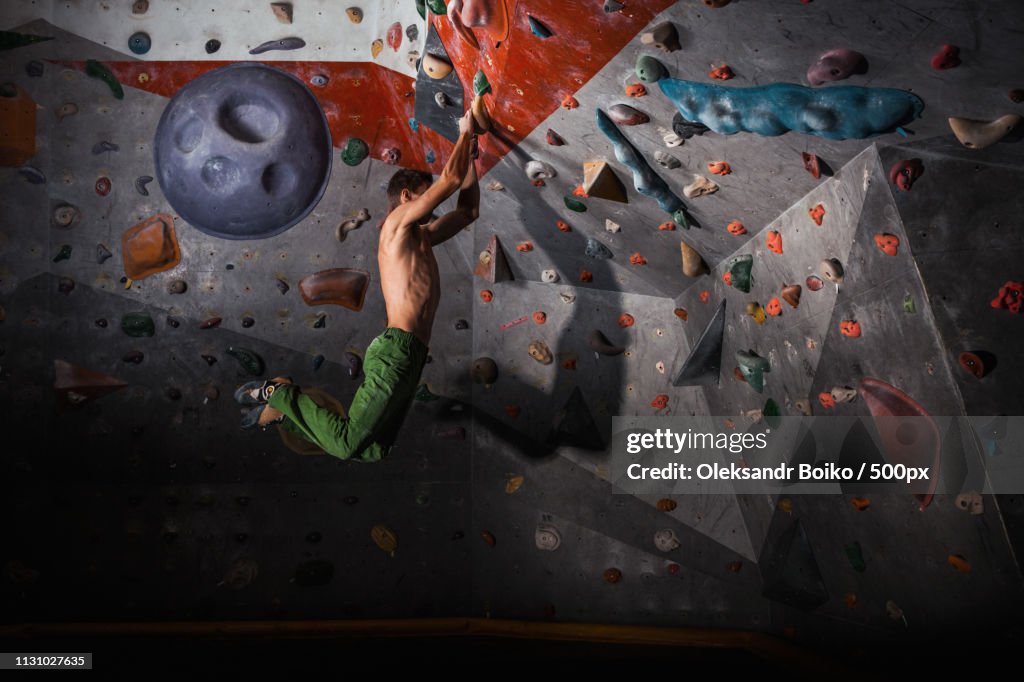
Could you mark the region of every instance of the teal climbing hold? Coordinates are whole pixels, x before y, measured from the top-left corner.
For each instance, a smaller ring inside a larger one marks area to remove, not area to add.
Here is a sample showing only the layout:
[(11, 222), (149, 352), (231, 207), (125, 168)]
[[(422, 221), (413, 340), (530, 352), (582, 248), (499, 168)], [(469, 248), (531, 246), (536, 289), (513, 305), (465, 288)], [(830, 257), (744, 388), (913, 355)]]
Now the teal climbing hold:
[(429, 402), (438, 400), (440, 396), (432, 393), (426, 383), (419, 385), (415, 394), (415, 400), (423, 402)]
[(661, 209), (668, 213), (674, 213), (684, 206), (682, 201), (670, 188), (667, 184), (650, 166), (639, 151), (625, 136), (603, 110), (597, 108), (596, 113), (597, 128), (612, 142), (616, 159), (628, 167), (632, 172), (635, 190), (657, 201)]
[(133, 337), (152, 337), (155, 333), (155, 325), (153, 319), (146, 313), (131, 313), (122, 317), (121, 326), (123, 332), (127, 335)]
[(426, 0), (426, 4), (432, 13), (439, 16), (443, 16), (447, 14), (447, 9), (445, 0)]
[(769, 360), (760, 356), (752, 350), (748, 351), (740, 350), (735, 353), (735, 358), (739, 368), (744, 378), (752, 389), (759, 393), (763, 392), (764, 384), (764, 373), (770, 372), (770, 364)]
[(473, 83), (474, 91), (477, 96), (481, 96), (491, 91), (491, 85), (486, 76), (482, 70), (478, 70), (474, 78)]
[(95, 60), (90, 59), (86, 63), (86, 74), (91, 77), (102, 81), (107, 84), (111, 91), (112, 96), (119, 100), (124, 98), (124, 92), (122, 86), (111, 71), (103, 64)]
[(72, 252), (72, 246), (68, 244), (63, 244), (57, 254), (52, 260), (54, 263), (70, 259)]
[(845, 546), (845, 551), (852, 567), (856, 572), (861, 573), (866, 572), (866, 563), (864, 558), (862, 549), (858, 541)]
[(432, 164), (436, 161), (436, 156), (433, 150), (428, 150), (425, 158), (428, 164)]
[(690, 229), (691, 226), (690, 219), (685, 207), (681, 207), (673, 213), (673, 218), (674, 222), (684, 229)]
[(567, 208), (575, 212), (581, 213), (587, 211), (587, 206), (582, 202), (570, 197), (566, 196), (564, 199), (564, 203)]
[(148, 53), (150, 51), (152, 43), (150, 36), (144, 32), (136, 32), (130, 36), (128, 43), (130, 51), (136, 54), (140, 55)]
[(418, 14), (420, 15), (421, 19), (426, 20), (426, 7), (425, 0), (415, 0), (416, 9)]
[(530, 28), (532, 33), (536, 36), (543, 39), (551, 37), (552, 33), (548, 27), (531, 15), (527, 15)]
[(224, 352), (228, 355), (234, 358), (243, 369), (249, 374), (253, 376), (258, 376), (262, 375), (265, 369), (265, 363), (261, 356), (249, 349), (240, 347), (230, 347)]
[(769, 398), (762, 409), (762, 415), (765, 421), (770, 428), (778, 428), (781, 423), (781, 413), (779, 405), (773, 399)]
[(54, 39), (53, 37), (49, 37), (6, 31), (0, 31), (0, 51), (12, 49)]
[(734, 288), (745, 293), (749, 293), (753, 279), (752, 274), (753, 256), (748, 254), (735, 257), (728, 262), (728, 271), (730, 278), (730, 285)]
[(413, 132), (418, 132), (419, 126), (419, 122), (414, 118), (409, 118), (408, 122), (410, 127)]
[(353, 166), (358, 166), (362, 161), (366, 159), (369, 153), (369, 149), (367, 143), (359, 138), (351, 137), (348, 141), (341, 153), (342, 160), (346, 165)]
[(636, 74), (639, 79), (645, 83), (653, 83), (668, 77), (668, 72), (665, 66), (657, 59), (648, 55), (643, 55), (638, 58), (635, 69)]

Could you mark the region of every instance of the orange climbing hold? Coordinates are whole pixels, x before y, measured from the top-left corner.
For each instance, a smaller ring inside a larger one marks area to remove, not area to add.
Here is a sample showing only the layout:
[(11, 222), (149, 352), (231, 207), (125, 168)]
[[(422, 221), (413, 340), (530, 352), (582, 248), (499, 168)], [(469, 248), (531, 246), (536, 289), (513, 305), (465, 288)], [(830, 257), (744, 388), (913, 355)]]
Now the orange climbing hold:
[(579, 278), (580, 282), (590, 282), (593, 280), (593, 276), (591, 272), (586, 270), (581, 270)]
[(625, 91), (625, 95), (632, 97), (642, 97), (647, 95), (647, 91), (645, 87), (642, 83), (636, 83), (626, 86)]
[(482, 300), (486, 303), (490, 303), (493, 299), (493, 293), (489, 290), (481, 290), (479, 295)]
[(708, 74), (709, 78), (723, 81), (732, 79), (735, 75), (731, 68), (727, 65), (724, 65), (711, 69)]
[(699, 295), (700, 300), (704, 303), (707, 304), (710, 298), (710, 292), (706, 290), (703, 290)]
[(518, 244), (516, 248), (518, 252), (529, 252), (533, 250), (532, 242), (526, 241)]
[[(678, 506), (676, 501), (669, 498), (661, 498), (656, 502), (656, 507), (659, 511), (666, 512), (670, 512), (675, 510)], [(666, 398), (667, 401), (667, 395)]]
[(734, 220), (727, 225), (727, 231), (731, 234), (738, 236), (743, 235), (747, 233), (747, 231), (743, 224), (739, 220)]
[(556, 221), (556, 225), (559, 231), (567, 233), (572, 231), (568, 223), (561, 220)]
[(782, 308), (781, 303), (778, 297), (773, 297), (768, 303), (765, 309), (768, 315), (774, 317), (778, 316), (782, 314)]
[(533, 180), (531, 184), (535, 187), (544, 187), (546, 186), (546, 182), (541, 178), (536, 178), (538, 179)]
[(768, 232), (766, 240), (766, 245), (769, 250), (777, 254), (783, 254), (782, 237), (780, 232), (772, 230)]
[(579, 107), (579, 102), (574, 96), (570, 95), (566, 95), (561, 104), (561, 107), (567, 110), (571, 110)]
[(584, 198), (590, 198), (583, 186), (580, 185), (573, 189), (573, 195), (577, 197)]
[(971, 573), (971, 566), (968, 560), (963, 556), (956, 554), (950, 554), (947, 559), (949, 564), (958, 571), (964, 573)]
[(823, 408), (827, 409), (831, 409), (835, 407), (836, 402), (830, 392), (821, 392), (818, 397), (821, 404)]
[(861, 327), (860, 323), (854, 320), (842, 320), (840, 323), (840, 331), (842, 335), (851, 338), (859, 338), (861, 335)]
[(897, 256), (900, 239), (895, 235), (888, 233), (880, 233), (874, 235), (874, 241), (877, 247), (887, 255), (892, 256)]
[(846, 593), (844, 597), (844, 602), (847, 607), (851, 609), (855, 608), (858, 604), (858, 599), (856, 594), (852, 593)]
[(664, 394), (658, 394), (655, 398), (651, 403), (652, 407), (658, 410), (664, 409), (668, 406), (669, 396)]
[(517, 405), (505, 405), (504, 410), (509, 417), (514, 419), (518, 417), (521, 412), (521, 408)]
[(533, 322), (538, 325), (543, 325), (546, 321), (546, 313), (542, 311), (535, 311), (532, 315)]
[(723, 281), (726, 285), (730, 286), (732, 285), (731, 276), (731, 272), (727, 271), (725, 271), (722, 276)]
[(622, 328), (632, 327), (635, 322), (635, 318), (631, 315), (627, 313), (620, 314), (618, 321), (618, 325)]
[(683, 321), (686, 321), (688, 318), (688, 311), (683, 308), (675, 308), (674, 313), (677, 317)]
[(851, 505), (858, 511), (863, 511), (870, 507), (871, 501), (867, 498), (855, 497), (850, 500)]
[(819, 203), (808, 211), (810, 218), (814, 221), (816, 225), (821, 226), (823, 221), (823, 217), (825, 214), (825, 210), (822, 204)]
[(640, 252), (636, 252), (630, 256), (629, 260), (631, 264), (636, 265), (646, 265), (648, 260), (639, 253)]
[(661, 231), (674, 231), (676, 228), (676, 223), (673, 221), (667, 221), (660, 224), (658, 228)]
[(710, 173), (717, 175), (724, 176), (732, 173), (730, 164), (724, 161), (715, 161), (708, 164), (708, 169)]

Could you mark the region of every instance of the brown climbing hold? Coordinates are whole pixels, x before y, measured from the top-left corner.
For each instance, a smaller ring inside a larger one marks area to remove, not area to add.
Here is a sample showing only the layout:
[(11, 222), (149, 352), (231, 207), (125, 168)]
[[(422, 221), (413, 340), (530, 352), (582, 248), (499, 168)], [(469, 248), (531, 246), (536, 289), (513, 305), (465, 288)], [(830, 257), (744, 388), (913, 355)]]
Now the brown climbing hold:
[(334, 268), (315, 273), (300, 280), (299, 285), (300, 295), (308, 306), (315, 306), (331, 304), (343, 306), (351, 310), (358, 311), (362, 309), (371, 274), (364, 270), (345, 268)]
[(1024, 89), (1013, 89), (1008, 92), (1007, 95), (1010, 100), (1015, 103), (1019, 103), (1024, 102)]
[(641, 34), (641, 43), (655, 48), (665, 53), (671, 53), (681, 48), (677, 29), (672, 22), (666, 21), (654, 27), (651, 31)]
[(636, 252), (629, 257), (629, 262), (633, 265), (647, 265), (647, 260), (640, 252)]
[(798, 308), (802, 291), (802, 287), (796, 283), (792, 285), (784, 285), (781, 290), (781, 296), (792, 308)]
[(874, 241), (876, 246), (885, 253), (890, 256), (896, 256), (900, 242), (899, 238), (895, 235), (888, 233), (879, 233), (874, 235)]
[(371, 530), (371, 538), (379, 548), (393, 558), (398, 547), (398, 538), (394, 531), (387, 527), (382, 525), (375, 525)]
[(561, 364), (562, 368), (568, 370), (575, 370), (577, 363), (577, 358), (571, 357), (563, 360)]
[(782, 314), (782, 310), (781, 303), (778, 297), (773, 297), (769, 302), (765, 308), (765, 310), (769, 316), (776, 317)]
[(148, 11), (149, 7), (149, 0), (135, 0), (132, 4), (132, 13), (135, 15), (140, 15), (144, 14)]
[(763, 325), (765, 321), (766, 317), (764, 308), (756, 301), (754, 302), (748, 302), (745, 307), (745, 313), (753, 319), (759, 325)]
[(603, 577), (606, 582), (610, 584), (618, 584), (622, 579), (622, 573), (620, 569), (612, 567), (605, 570), (603, 574)]
[(579, 104), (578, 100), (574, 96), (570, 95), (566, 95), (562, 101), (561, 107), (567, 110), (578, 108)]
[(607, 114), (616, 125), (633, 126), (647, 123), (651, 120), (647, 114), (625, 104), (615, 104), (608, 108)]
[(208, 318), (199, 324), (199, 329), (204, 330), (219, 327), (223, 319), (219, 317), (212, 317)]
[(708, 163), (708, 169), (710, 173), (717, 175), (723, 176), (731, 174), (731, 165), (724, 161), (716, 161)]
[(660, 511), (665, 512), (669, 512), (674, 511), (677, 507), (677, 501), (667, 498), (663, 498), (658, 500), (656, 504), (656, 508)]
[(622, 313), (618, 319), (618, 324), (621, 328), (625, 328), (632, 327), (635, 323), (635, 318), (631, 315), (627, 313)]
[(274, 15), (281, 24), (293, 24), (293, 7), (292, 3), (280, 2), (272, 2), (270, 6)]
[(665, 394), (658, 394), (651, 402), (651, 406), (657, 410), (662, 410), (667, 408), (669, 400), (669, 396)]
[(484, 303), (490, 303), (493, 299), (493, 293), (489, 290), (481, 290), (479, 295), (481, 299), (482, 299)]
[(528, 347), (528, 353), (532, 358), (541, 364), (548, 365), (553, 362), (553, 356), (547, 345), (542, 340), (533, 340)]
[(142, 221), (124, 232), (121, 239), (121, 249), (125, 275), (132, 280), (139, 280), (156, 273), (168, 270), (180, 263), (181, 253), (176, 237), (173, 217), (168, 214), (158, 214)]
[(535, 311), (532, 315), (532, 319), (534, 323), (538, 325), (542, 325), (546, 323), (547, 317), (545, 311)]
[(512, 280), (513, 276), (499, 239), (496, 235), (492, 235), (487, 248), (480, 253), (474, 274), (493, 284), (494, 283)]
[(958, 363), (965, 371), (979, 379), (985, 378), (988, 369), (979, 354), (975, 352), (966, 351), (959, 354), (958, 359)]
[(859, 338), (861, 335), (861, 327), (860, 323), (854, 320), (842, 320), (839, 327), (842, 335), (849, 338)]
[(584, 178), (583, 189), (588, 196), (627, 204), (627, 196), (625, 187), (607, 162), (601, 161), (599, 162), (584, 162)]
[(498, 367), (496, 363), (492, 358), (486, 357), (481, 357), (474, 360), (471, 370), (471, 376), (474, 382), (483, 384), (488, 386), (494, 383), (498, 377)]
[(863, 511), (870, 507), (871, 502), (869, 498), (855, 497), (850, 500), (851, 505), (858, 511)]
[(777, 254), (783, 254), (782, 237), (780, 232), (772, 230), (767, 233), (766, 242), (766, 247), (771, 251)]
[(521, 413), (521, 408), (517, 405), (511, 404), (505, 406), (503, 408), (506, 413), (510, 418), (514, 419), (518, 418)]
[(675, 308), (674, 313), (677, 317), (683, 321), (686, 321), (688, 318), (688, 311), (683, 308)]
[(591, 272), (586, 270), (581, 270), (579, 278), (580, 281), (585, 283), (593, 281), (593, 276)]
[(680, 241), (680, 248), (683, 274), (688, 277), (698, 277), (708, 273), (709, 269), (706, 263), (700, 254), (692, 247), (684, 241)]
[(345, 10), (347, 16), (352, 23), (357, 24), (361, 23), (363, 16), (363, 12), (360, 8), (356, 7), (350, 7)]
[(370, 50), (372, 58), (376, 59), (382, 51), (384, 44), (382, 40), (378, 38), (372, 41)]
[(557, 146), (561, 146), (565, 145), (565, 140), (557, 133), (553, 130), (549, 128), (546, 133), (546, 141), (548, 145)]
[(641, 83), (635, 83), (626, 86), (624, 91), (627, 96), (634, 97), (642, 97), (647, 95), (646, 87)]
[(525, 481), (525, 477), (521, 475), (513, 475), (506, 480), (505, 489), (506, 494), (513, 494), (520, 489)]
[(734, 78), (735, 74), (729, 65), (724, 64), (722, 65), (711, 69), (708, 73), (708, 77), (712, 79), (725, 81)]
[(662, 223), (658, 227), (659, 231), (675, 231), (676, 227), (676, 223), (673, 221), (667, 221)]
[(744, 235), (748, 232), (745, 227), (739, 220), (734, 220), (727, 225), (727, 231), (731, 234), (738, 236)]
[(966, 147), (972, 149), (983, 149), (999, 141), (1008, 135), (1021, 121), (1021, 115), (1008, 114), (991, 121), (977, 120), (953, 117), (948, 119), (949, 124), (955, 136)]
[(94, 188), (97, 195), (104, 197), (108, 195), (112, 189), (112, 183), (110, 179), (104, 176), (101, 176), (95, 181)]
[(816, 225), (821, 226), (826, 211), (823, 205), (819, 203), (813, 207), (808, 212), (809, 216)]
[(442, 57), (427, 52), (422, 59), (421, 66), (424, 72), (432, 79), (439, 80), (448, 76), (451, 72), (453, 67), (451, 63)]
[(821, 166), (819, 157), (813, 154), (802, 152), (802, 159), (805, 170), (811, 174), (814, 179), (819, 179), (821, 175)]
[(956, 570), (963, 573), (971, 573), (971, 566), (968, 560), (963, 556), (956, 554), (949, 554), (947, 558), (948, 563)]
[(54, 382), (53, 387), (57, 397), (59, 408), (75, 407), (113, 392), (127, 387), (127, 383), (102, 373), (80, 367), (61, 360), (54, 360)]
[(602, 355), (615, 356), (622, 354), (626, 348), (614, 345), (601, 331), (594, 329), (588, 338), (588, 342), (592, 350)]

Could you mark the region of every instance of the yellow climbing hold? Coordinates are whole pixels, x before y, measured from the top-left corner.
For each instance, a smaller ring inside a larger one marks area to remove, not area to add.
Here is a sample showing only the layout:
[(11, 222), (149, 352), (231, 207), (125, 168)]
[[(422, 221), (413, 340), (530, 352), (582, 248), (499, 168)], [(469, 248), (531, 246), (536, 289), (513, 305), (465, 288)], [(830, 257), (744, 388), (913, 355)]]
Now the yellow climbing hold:
[(378, 38), (372, 42), (371, 47), (371, 52), (372, 58), (376, 59), (381, 52), (384, 44), (382, 40)]
[(375, 525), (371, 531), (371, 537), (377, 546), (391, 557), (394, 557), (398, 544), (397, 535), (389, 528), (382, 525)]
[(512, 494), (518, 491), (523, 484), (525, 480), (524, 476), (520, 475), (515, 475), (508, 478), (505, 485), (505, 492), (508, 494)]

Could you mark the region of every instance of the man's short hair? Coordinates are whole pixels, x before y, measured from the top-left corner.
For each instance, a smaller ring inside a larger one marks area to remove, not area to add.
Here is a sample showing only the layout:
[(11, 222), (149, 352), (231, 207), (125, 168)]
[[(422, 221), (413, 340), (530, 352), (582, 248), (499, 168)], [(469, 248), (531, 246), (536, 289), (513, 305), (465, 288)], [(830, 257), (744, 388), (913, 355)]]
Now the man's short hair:
[(433, 181), (433, 176), (427, 172), (404, 168), (399, 170), (394, 174), (389, 182), (387, 189), (387, 196), (389, 204), (389, 210), (394, 210), (399, 204), (402, 191), (407, 189), (411, 192), (416, 192), (425, 186), (429, 186)]

